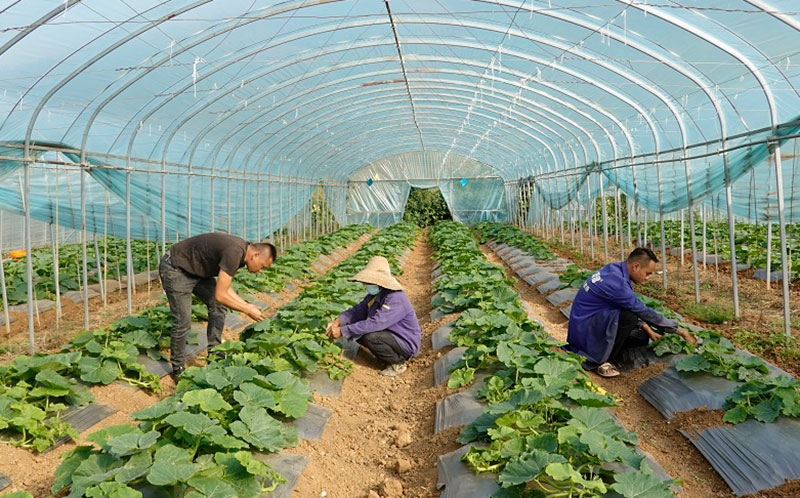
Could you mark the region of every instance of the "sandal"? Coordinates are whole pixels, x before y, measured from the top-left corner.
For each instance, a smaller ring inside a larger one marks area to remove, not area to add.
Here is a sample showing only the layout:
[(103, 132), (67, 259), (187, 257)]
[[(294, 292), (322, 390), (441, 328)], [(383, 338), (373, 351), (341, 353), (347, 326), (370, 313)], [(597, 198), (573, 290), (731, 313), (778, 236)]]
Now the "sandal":
[(606, 362), (601, 365), (596, 369), (596, 373), (601, 376), (606, 378), (615, 377), (620, 375), (620, 373), (612, 363)]

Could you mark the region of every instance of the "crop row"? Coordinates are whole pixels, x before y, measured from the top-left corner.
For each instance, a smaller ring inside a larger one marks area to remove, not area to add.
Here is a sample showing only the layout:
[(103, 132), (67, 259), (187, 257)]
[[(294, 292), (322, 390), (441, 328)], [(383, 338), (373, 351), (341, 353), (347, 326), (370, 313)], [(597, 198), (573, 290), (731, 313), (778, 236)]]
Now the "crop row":
[[(459, 443), (475, 443), (462, 458), (477, 472), (494, 472), (501, 487), (496, 497), (568, 496), (600, 497), (612, 490), (626, 498), (646, 496), (652, 498), (671, 497), (671, 481), (663, 481), (653, 475), (643, 458), (631, 445), (636, 444), (636, 435), (619, 427), (605, 408), (617, 403), (592, 383), (581, 367), (580, 357), (558, 350), (559, 343), (548, 336), (540, 325), (528, 318), (516, 293), (500, 268), (486, 261), (469, 229), (453, 222), (439, 222), (431, 232), (431, 241), (443, 275), (434, 285), (442, 300), (435, 303), (446, 311), (462, 311), (450, 336), (452, 343), (468, 348), (461, 360), (451, 367), (450, 387), (458, 387), (472, 382), (478, 370), (487, 372), (477, 396), (486, 404), (483, 414), (460, 432)], [(621, 462), (630, 472), (620, 473), (610, 470), (609, 462)]]
[[(684, 321), (683, 317), (667, 307), (663, 301), (636, 293), (638, 297), (648, 306), (663, 315), (676, 321), (684, 328), (692, 328), (701, 343), (695, 347), (676, 334), (667, 334), (651, 344), (656, 355), (675, 354), (688, 354), (675, 363), (676, 370), (686, 372), (703, 372), (743, 383), (726, 399), (724, 421), (732, 423), (740, 423), (752, 417), (762, 422), (774, 422), (779, 416), (800, 417), (800, 382), (788, 376), (772, 376), (765, 362), (759, 358), (739, 351), (730, 341), (716, 331), (698, 328)], [(516, 243), (523, 240), (523, 247), (538, 246), (537, 254), (543, 254), (545, 250), (537, 245), (542, 243), (531, 235), (520, 231), (514, 227), (492, 223), (485, 223), (475, 226), (483, 241), (493, 240), (517, 247)], [(560, 278), (581, 284), (592, 272), (581, 272), (566, 276), (562, 274)]]
[[(346, 375), (352, 366), (340, 357), (341, 348), (324, 336), (324, 322), (354, 302), (359, 284), (343, 282), (372, 255), (381, 254), (394, 260), (414, 239), (416, 227), (397, 224), (378, 233), (356, 253), (299, 295), (294, 301), (283, 307), (275, 317), (247, 327), (239, 341), (226, 341), (214, 350), (226, 354), (204, 367), (191, 367), (183, 373), (175, 394), (131, 415), (138, 424), (113, 426), (94, 433), (86, 439), (95, 445), (80, 445), (66, 454), (56, 473), (52, 491), (74, 498), (81, 497), (141, 498), (145, 490), (149, 496), (182, 497), (251, 498), (276, 487), (284, 479), (257, 458), (254, 452), (273, 452), (298, 444), (297, 432), (281, 421), (303, 416), (312, 393), (301, 375), (309, 370), (324, 369), (333, 377)], [(319, 299), (327, 299), (332, 305), (316, 320), (310, 320), (300, 311)], [(341, 296), (330, 289), (351, 285), (352, 292)]]
[[(102, 272), (104, 277), (107, 272), (117, 278), (126, 273), (126, 239), (108, 237), (98, 240), (96, 246), (92, 244), (87, 246), (87, 264), (88, 280), (90, 284), (98, 282)], [(41, 248), (31, 252), (35, 299), (55, 300), (55, 278), (53, 254), (51, 248)], [(58, 261), (60, 292), (79, 290), (81, 285), (82, 265), (82, 249), (80, 244), (71, 244), (58, 247)], [(9, 306), (27, 302), (26, 264), (24, 256), (22, 259), (4, 261), (4, 268)], [(160, 242), (131, 241), (131, 248), (134, 273), (157, 269), (160, 246)], [(98, 260), (102, 270), (98, 273)]]
[[(42, 451), (50, 446), (61, 436), (77, 437), (75, 430), (60, 419), (63, 412), (70, 408), (81, 407), (93, 401), (93, 397), (86, 386), (100, 384), (105, 385), (120, 380), (153, 392), (160, 391), (159, 377), (147, 371), (139, 359), (143, 354), (154, 360), (167, 360), (162, 351), (169, 348), (171, 321), (168, 305), (158, 305), (133, 316), (121, 317), (108, 327), (80, 332), (57, 353), (17, 357), (9, 365), (0, 365), (0, 428), (3, 432), (5, 443)], [(280, 258), (259, 281), (268, 289), (282, 288), (292, 275), (308, 276), (310, 263), (324, 251), (329, 254), (336, 246), (349, 244), (372, 228), (368, 225), (354, 225), (325, 236), (323, 242), (307, 241), (287, 249), (287, 258)], [(194, 305), (192, 309), (195, 321), (207, 321), (207, 309), (201, 305)], [(305, 268), (296, 271), (292, 266), (303, 264)], [(252, 292), (253, 287), (241, 286)]]

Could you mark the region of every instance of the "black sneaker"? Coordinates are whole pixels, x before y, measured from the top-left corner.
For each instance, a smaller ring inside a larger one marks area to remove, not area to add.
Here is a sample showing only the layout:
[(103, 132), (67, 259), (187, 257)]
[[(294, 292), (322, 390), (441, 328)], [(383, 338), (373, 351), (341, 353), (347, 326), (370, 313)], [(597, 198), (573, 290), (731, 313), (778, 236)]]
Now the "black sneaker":
[(170, 374), (170, 375), (173, 381), (177, 384), (180, 378), (181, 374), (185, 371), (185, 367), (175, 367)]

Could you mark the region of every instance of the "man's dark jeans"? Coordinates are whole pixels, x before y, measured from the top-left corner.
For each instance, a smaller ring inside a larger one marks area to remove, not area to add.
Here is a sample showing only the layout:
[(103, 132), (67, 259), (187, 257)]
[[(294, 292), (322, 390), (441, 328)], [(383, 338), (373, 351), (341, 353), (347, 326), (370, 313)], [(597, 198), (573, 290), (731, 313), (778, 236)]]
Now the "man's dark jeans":
[(197, 295), (208, 308), (208, 325), (207, 330), (208, 350), (220, 344), (227, 309), (214, 299), (216, 284), (215, 278), (202, 278), (191, 275), (178, 268), (172, 266), (168, 252), (162, 258), (159, 265), (159, 273), (163, 288), (168, 298), (172, 320), (172, 327), (170, 347), (171, 352), (170, 359), (173, 370), (183, 367), (187, 361), (186, 354), (186, 339), (191, 327), (191, 316), (192, 294)]
[(613, 348), (609, 357), (609, 362), (616, 363), (622, 359), (623, 350), (639, 347), (647, 346), (649, 342), (649, 336), (642, 328), (639, 322), (639, 317), (635, 314), (626, 310), (621, 310), (619, 317), (617, 334)]
[(389, 331), (379, 331), (377, 332), (369, 333), (359, 337), (356, 342), (368, 349), (375, 357), (389, 365), (402, 363), (408, 360), (408, 355), (398, 344), (393, 334)]

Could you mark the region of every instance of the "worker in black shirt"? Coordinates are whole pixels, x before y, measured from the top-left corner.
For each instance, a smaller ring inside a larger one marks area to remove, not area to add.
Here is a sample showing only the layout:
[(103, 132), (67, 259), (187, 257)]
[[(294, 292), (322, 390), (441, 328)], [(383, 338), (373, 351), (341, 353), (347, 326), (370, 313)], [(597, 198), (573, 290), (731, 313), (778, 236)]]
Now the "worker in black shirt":
[(221, 233), (207, 233), (191, 237), (172, 246), (162, 258), (159, 267), (161, 282), (169, 302), (172, 319), (172, 327), (170, 348), (171, 354), (172, 376), (176, 381), (185, 368), (185, 358), (186, 338), (190, 330), (192, 294), (197, 296), (208, 306), (208, 324), (207, 328), (208, 350), (220, 344), (226, 313), (225, 307), (243, 312), (256, 321), (265, 319), (259, 308), (243, 300), (231, 286), (232, 278), (239, 268), (246, 266), (249, 272), (256, 273), (270, 266), (276, 257), (276, 248), (270, 243), (249, 243), (238, 237)]

